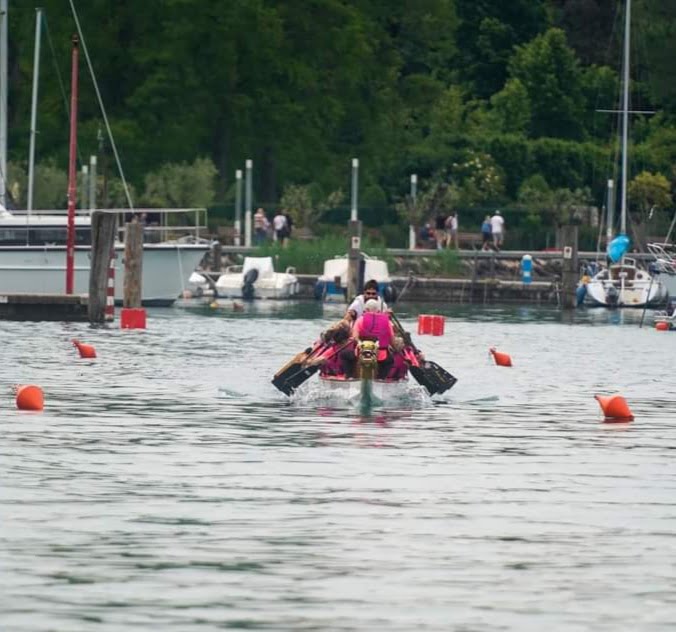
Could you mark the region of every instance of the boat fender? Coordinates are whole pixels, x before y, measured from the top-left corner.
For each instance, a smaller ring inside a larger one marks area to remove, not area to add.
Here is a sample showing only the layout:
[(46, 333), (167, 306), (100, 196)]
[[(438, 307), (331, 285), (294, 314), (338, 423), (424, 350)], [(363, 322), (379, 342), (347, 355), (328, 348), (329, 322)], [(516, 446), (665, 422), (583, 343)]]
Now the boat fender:
[(397, 291), (395, 287), (391, 284), (386, 284), (383, 290), (383, 297), (385, 301), (389, 306), (395, 303), (397, 298)]
[(326, 286), (325, 281), (317, 281), (314, 287), (314, 298), (317, 300), (322, 300), (324, 297)]
[(248, 270), (244, 277), (242, 288), (242, 295), (244, 299), (248, 300), (252, 300), (254, 297), (254, 284), (257, 279), (259, 274), (257, 269), (253, 268), (253, 269)]
[(576, 304), (579, 308), (579, 306), (583, 305), (585, 298), (587, 294), (587, 285), (579, 285), (576, 290)]

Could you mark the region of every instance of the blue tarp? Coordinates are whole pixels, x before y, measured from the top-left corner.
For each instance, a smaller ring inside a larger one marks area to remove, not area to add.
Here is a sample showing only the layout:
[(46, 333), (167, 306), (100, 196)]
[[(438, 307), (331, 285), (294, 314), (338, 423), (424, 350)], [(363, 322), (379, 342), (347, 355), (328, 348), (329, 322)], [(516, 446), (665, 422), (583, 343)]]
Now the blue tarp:
[(614, 238), (607, 246), (607, 254), (613, 263), (615, 263), (620, 260), (629, 249), (631, 242), (628, 236), (621, 234)]

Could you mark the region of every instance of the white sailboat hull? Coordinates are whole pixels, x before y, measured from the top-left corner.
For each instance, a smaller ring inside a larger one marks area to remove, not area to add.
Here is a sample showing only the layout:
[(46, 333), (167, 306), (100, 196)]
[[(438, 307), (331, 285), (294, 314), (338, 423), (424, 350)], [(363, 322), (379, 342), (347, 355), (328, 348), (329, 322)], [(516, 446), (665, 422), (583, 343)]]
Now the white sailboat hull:
[(588, 305), (610, 307), (641, 307), (659, 304), (665, 301), (667, 294), (665, 287), (658, 278), (652, 277), (648, 272), (637, 267), (633, 263), (629, 264), (618, 264), (610, 267), (610, 272), (605, 269), (596, 274), (587, 285), (587, 292), (585, 301)]
[[(0, 246), (0, 293), (61, 293), (65, 292), (66, 260), (66, 246)], [(172, 305), (187, 285), (189, 277), (209, 249), (209, 245), (195, 244), (165, 244), (144, 244), (142, 270), (142, 283), (143, 305)], [(79, 247), (75, 250), (74, 273), (74, 294), (87, 294), (89, 290), (90, 247)], [(115, 271), (115, 301), (122, 301), (124, 278), (124, 247), (119, 244), (116, 248)]]

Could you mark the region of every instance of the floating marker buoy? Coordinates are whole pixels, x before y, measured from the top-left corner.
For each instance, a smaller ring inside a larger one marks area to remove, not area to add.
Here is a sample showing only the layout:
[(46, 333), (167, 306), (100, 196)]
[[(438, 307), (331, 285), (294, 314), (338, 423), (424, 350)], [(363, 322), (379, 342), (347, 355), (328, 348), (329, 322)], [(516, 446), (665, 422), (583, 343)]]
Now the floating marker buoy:
[(96, 358), (97, 356), (95, 348), (91, 345), (84, 343), (82, 343), (75, 339), (73, 339), (72, 342), (73, 344), (78, 350), (81, 358)]
[(619, 395), (608, 396), (594, 395), (595, 398), (601, 407), (605, 417), (604, 421), (609, 422), (629, 422), (635, 419), (625, 399)]
[(213, 309), (217, 309), (219, 306), (217, 301), (212, 301), (209, 305), (210, 308)]
[(493, 355), (496, 365), (500, 366), (511, 367), (512, 365), (512, 361), (511, 356), (505, 353), (499, 352), (494, 348), (490, 348), (489, 352)]
[(235, 301), (233, 303), (233, 311), (243, 311), (244, 309), (244, 305)]
[(671, 328), (670, 327), (669, 323), (665, 321), (659, 321), (655, 323), (655, 329), (659, 331), (667, 331)]
[(44, 393), (40, 387), (33, 385), (16, 386), (16, 405), (19, 410), (41, 411), (44, 407)]

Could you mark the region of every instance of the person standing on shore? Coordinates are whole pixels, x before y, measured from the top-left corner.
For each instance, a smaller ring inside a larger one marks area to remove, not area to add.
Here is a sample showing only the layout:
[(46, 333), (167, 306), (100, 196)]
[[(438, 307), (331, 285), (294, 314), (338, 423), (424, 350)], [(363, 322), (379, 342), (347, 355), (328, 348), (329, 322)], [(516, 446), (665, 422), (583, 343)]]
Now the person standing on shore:
[(491, 227), (491, 231), (493, 239), (493, 243), (495, 250), (500, 250), (504, 240), (504, 219), (501, 214), (501, 210), (496, 210), (494, 215), (490, 218)]
[(456, 250), (459, 249), (458, 238), (458, 227), (459, 225), (457, 212), (452, 212), (446, 220), (445, 224), (447, 236), (446, 238), (447, 240), (446, 244), (448, 248), (454, 247)]
[(285, 239), (286, 239), (288, 230), (286, 217), (282, 213), (280, 209), (277, 214), (274, 216), (273, 220), (274, 240), (278, 242), (281, 245), (285, 245)]
[(269, 223), (263, 208), (258, 208), (255, 213), (253, 218), (254, 228), (254, 240), (256, 245), (261, 245), (266, 242)]
[(491, 215), (486, 215), (483, 222), (481, 226), (482, 242), (482, 250), (486, 251), (491, 249), (492, 236), (491, 221)]
[(446, 222), (446, 218), (443, 214), (439, 213), (435, 219), (435, 230), (434, 230), (436, 242), (437, 250), (441, 250), (444, 248), (446, 240), (446, 231), (445, 226)]

